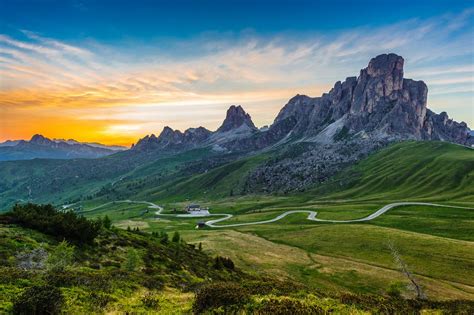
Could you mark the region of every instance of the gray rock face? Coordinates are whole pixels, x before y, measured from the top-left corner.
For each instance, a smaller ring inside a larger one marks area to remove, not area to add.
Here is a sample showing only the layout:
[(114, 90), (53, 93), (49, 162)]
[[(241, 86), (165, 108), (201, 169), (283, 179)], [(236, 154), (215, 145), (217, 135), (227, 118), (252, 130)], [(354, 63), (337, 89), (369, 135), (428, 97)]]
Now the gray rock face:
[[(33, 135), (29, 142), (30, 144), (43, 145), (53, 145), (54, 143), (53, 141), (39, 134), (34, 134), (36, 135)], [(26, 143), (26, 142), (27, 141), (23, 142)]]
[(133, 149), (140, 151), (148, 151), (160, 149), (175, 150), (180, 150), (189, 149), (200, 145), (208, 139), (212, 132), (203, 127), (193, 128), (189, 128), (183, 133), (178, 130), (174, 130), (167, 126), (166, 125), (158, 137), (153, 134), (145, 137), (139, 140)]
[(161, 149), (179, 151), (201, 146), (224, 143), (231, 142), (248, 137), (258, 131), (251, 119), (250, 115), (246, 113), (240, 105), (237, 106), (233, 105), (228, 109), (226, 117), (221, 126), (214, 132), (212, 132), (203, 127), (193, 128), (189, 128), (183, 133), (178, 130), (174, 130), (166, 126), (158, 137), (153, 135), (144, 137), (134, 146), (134, 150), (140, 150), (145, 151)]
[(423, 139), (439, 140), (444, 141), (449, 141), (462, 144), (469, 145), (474, 145), (474, 134), (472, 133), (464, 122), (458, 123), (449, 118), (446, 112), (443, 112), (439, 114), (434, 114), (431, 110), (427, 110), (426, 117), (423, 128), (423, 133), (422, 135)]
[(305, 147), (299, 147), (297, 143), (289, 147), (286, 151), (275, 156), (270, 160), (256, 168), (247, 176), (244, 188), (244, 193), (252, 193), (259, 192), (268, 193), (273, 192), (284, 193), (292, 191), (303, 191), (312, 185), (322, 183), (326, 181), (345, 167), (367, 156), (372, 152), (386, 145), (388, 141), (383, 139), (378, 141), (374, 141), (370, 138), (365, 140), (353, 140), (349, 142), (341, 142), (334, 144), (325, 144), (307, 143), (299, 145)]
[(225, 120), (221, 126), (217, 130), (217, 132), (226, 132), (240, 127), (245, 124), (249, 129), (256, 130), (257, 129), (251, 119), (250, 115), (244, 111), (240, 105), (232, 105), (227, 111)]
[[(269, 130), (288, 129), (288, 123), (292, 120), (293, 125), (290, 131), (294, 135), (306, 140), (322, 140), (324, 137), (315, 137), (337, 121), (339, 132), (343, 130), (346, 136), (353, 136), (362, 132), (376, 138), (387, 138), (429, 140), (441, 140), (454, 142), (468, 145), (471, 141), (467, 124), (454, 122), (448, 119), (445, 113), (437, 115), (427, 109), (427, 97), (428, 89), (424, 82), (403, 78), (403, 58), (394, 54), (384, 54), (372, 59), (367, 68), (361, 70), (359, 77), (349, 77), (342, 83), (338, 81), (331, 90), (320, 97), (313, 98), (302, 95), (297, 95), (288, 102), (279, 113)], [(333, 132), (332, 136), (338, 135)]]

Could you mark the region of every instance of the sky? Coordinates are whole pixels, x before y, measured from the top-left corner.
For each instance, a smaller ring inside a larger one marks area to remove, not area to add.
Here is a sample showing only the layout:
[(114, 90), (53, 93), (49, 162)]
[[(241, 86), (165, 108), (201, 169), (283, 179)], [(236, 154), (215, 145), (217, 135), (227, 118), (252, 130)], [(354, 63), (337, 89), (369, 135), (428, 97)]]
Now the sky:
[(129, 145), (147, 134), (159, 134), (165, 125), (180, 130), (201, 126), (214, 130), (221, 124), (230, 105), (241, 104), (257, 126), (269, 125), (288, 100), (296, 94), (318, 96), (330, 90), (336, 81), (355, 76), (378, 54), (393, 52), (405, 58), (405, 77), (424, 81), (428, 86), (428, 107), (436, 112), (446, 111), (455, 120), (464, 121), (474, 130), (474, 5), (468, 1), (253, 1), (183, 1), (161, 1), (11, 0), (0, 0), (0, 141), (11, 139), (28, 139), (37, 132), (51, 138), (63, 138), (114, 144)]

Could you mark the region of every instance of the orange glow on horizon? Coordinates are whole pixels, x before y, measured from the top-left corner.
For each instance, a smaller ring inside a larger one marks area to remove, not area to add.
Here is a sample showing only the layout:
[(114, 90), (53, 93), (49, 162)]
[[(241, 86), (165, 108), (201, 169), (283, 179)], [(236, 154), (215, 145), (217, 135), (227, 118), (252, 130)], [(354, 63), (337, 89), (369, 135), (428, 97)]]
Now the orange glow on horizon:
[[(130, 95), (117, 101), (115, 95), (90, 93), (88, 90), (72, 93), (68, 90), (62, 91), (48, 91), (18, 90), (0, 92), (0, 98), (3, 104), (0, 108), (1, 119), (0, 134), (0, 141), (22, 139), (29, 140), (33, 134), (41, 134), (48, 138), (71, 139), (83, 142), (96, 142), (112, 145), (130, 146), (146, 135), (153, 133), (158, 134), (165, 125), (182, 130), (200, 125), (212, 130), (217, 128), (225, 117), (225, 112), (231, 104), (242, 104), (257, 125), (270, 124), (280, 109), (290, 97), (296, 94), (296, 89), (269, 89), (238, 94), (217, 93), (210, 95), (177, 96), (173, 99), (165, 99)], [(328, 85), (316, 87), (302, 87), (301, 90), (312, 90), (319, 94), (329, 89)], [(243, 102), (234, 102), (238, 98)]]

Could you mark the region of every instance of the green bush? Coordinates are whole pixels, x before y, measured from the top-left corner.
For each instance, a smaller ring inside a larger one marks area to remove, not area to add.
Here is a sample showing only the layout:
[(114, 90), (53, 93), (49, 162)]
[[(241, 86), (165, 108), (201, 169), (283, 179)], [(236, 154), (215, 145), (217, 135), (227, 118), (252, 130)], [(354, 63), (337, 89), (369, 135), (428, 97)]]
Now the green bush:
[(304, 303), (304, 302), (286, 297), (281, 298), (271, 298), (263, 300), (260, 305), (251, 310), (251, 313), (258, 314), (286, 315), (291, 315), (295, 314), (304, 315), (311, 315), (326, 314), (326, 312), (318, 306)]
[(172, 238), (172, 242), (178, 243), (180, 240), (180, 236), (179, 232), (175, 231)]
[(234, 270), (235, 266), (233, 262), (230, 258), (218, 256), (214, 258), (214, 263), (213, 267), (216, 269), (223, 269), (225, 268), (230, 270)]
[(44, 276), (44, 280), (50, 285), (61, 287), (66, 287), (81, 286), (91, 290), (95, 290), (106, 291), (110, 290), (113, 278), (117, 278), (117, 272), (109, 273), (93, 271), (81, 270), (65, 270), (61, 272), (57, 272), (51, 271), (47, 272)]
[(223, 308), (227, 312), (237, 309), (249, 301), (250, 295), (246, 289), (235, 283), (229, 282), (215, 282), (204, 285), (197, 290), (195, 300), (193, 304), (193, 311), (196, 313), (201, 313), (207, 310), (218, 308)]
[(136, 250), (132, 248), (130, 249), (128, 249), (127, 254), (126, 260), (124, 263), (124, 267), (127, 271), (131, 272), (135, 271), (139, 263), (139, 260), (140, 258)]
[(143, 285), (144, 286), (149, 289), (154, 289), (159, 290), (163, 289), (165, 284), (165, 280), (163, 276), (159, 275), (152, 275), (145, 278), (142, 283)]
[(159, 308), (159, 302), (160, 304), (159, 298), (154, 294), (149, 292), (142, 296), (141, 301), (142, 303), (146, 308), (155, 309), (155, 310)]
[(46, 261), (48, 269), (57, 272), (61, 272), (72, 264), (74, 260), (74, 250), (75, 250), (74, 246), (69, 245), (67, 241), (64, 240), (56, 246), (53, 251), (50, 252), (47, 261)]
[(52, 205), (38, 205), (29, 203), (22, 205), (15, 205), (12, 210), (4, 215), (11, 223), (20, 225), (24, 227), (31, 228), (50, 235), (73, 242), (81, 244), (92, 243), (99, 233), (101, 226), (101, 222), (93, 222), (70, 211), (66, 212), (57, 211)]
[(47, 285), (42, 286), (34, 286), (27, 289), (13, 302), (13, 313), (16, 314), (34, 315), (51, 314), (60, 314), (64, 299), (61, 292), (57, 287)]
[(102, 309), (106, 307), (110, 302), (115, 302), (116, 300), (115, 298), (108, 294), (103, 292), (97, 291), (99, 292), (93, 291), (91, 293), (90, 291), (88, 298), (90, 302), (91, 305), (98, 309)]
[(345, 294), (340, 296), (340, 301), (344, 304), (353, 305), (360, 309), (368, 311), (377, 314), (418, 314), (422, 310), (427, 309), (438, 310), (442, 311), (442, 314), (474, 314), (474, 301), (459, 300), (443, 301), (436, 301), (420, 299), (405, 299), (401, 297), (392, 296), (384, 297), (382, 296), (368, 295)]

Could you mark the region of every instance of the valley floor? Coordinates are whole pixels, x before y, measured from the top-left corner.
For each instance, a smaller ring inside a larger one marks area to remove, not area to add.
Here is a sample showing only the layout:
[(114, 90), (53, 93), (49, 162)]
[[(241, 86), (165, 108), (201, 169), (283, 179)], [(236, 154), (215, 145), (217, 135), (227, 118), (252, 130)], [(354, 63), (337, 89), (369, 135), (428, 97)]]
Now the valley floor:
[[(146, 231), (179, 231), (186, 241), (202, 245), (205, 251), (230, 257), (238, 266), (249, 272), (298, 281), (327, 292), (385, 293), (389, 290), (396, 290), (408, 297), (414, 297), (414, 290), (393, 257), (398, 255), (423, 288), (427, 296), (434, 299), (474, 299), (474, 234), (474, 206), (471, 202), (446, 203), (378, 201), (337, 201), (303, 202), (281, 197), (247, 197), (220, 200), (210, 204), (212, 213), (226, 213), (223, 218), (207, 221), (208, 228), (196, 229), (196, 223), (206, 221), (206, 217), (189, 217), (172, 213), (166, 209), (182, 209), (185, 203), (174, 203), (164, 204), (162, 209), (156, 202), (114, 202), (86, 205), (83, 213), (89, 217), (108, 215), (116, 226), (124, 228), (131, 227)], [(343, 224), (328, 223), (336, 221), (347, 222)]]

